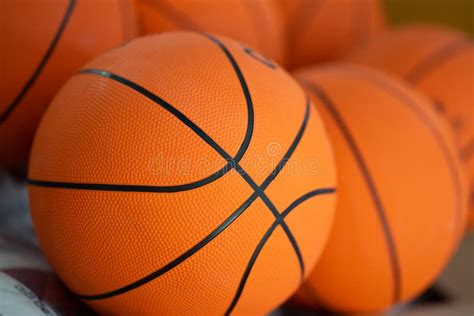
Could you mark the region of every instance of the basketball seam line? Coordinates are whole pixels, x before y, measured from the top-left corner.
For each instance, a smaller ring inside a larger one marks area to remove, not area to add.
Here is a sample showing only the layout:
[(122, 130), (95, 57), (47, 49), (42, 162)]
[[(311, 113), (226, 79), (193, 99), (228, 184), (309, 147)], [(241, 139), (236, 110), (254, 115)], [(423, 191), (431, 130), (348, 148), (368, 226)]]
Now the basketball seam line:
[[(231, 163), (237, 172), (243, 177), (254, 190), (254, 192), (248, 200), (224, 222), (217, 228), (197, 244), (188, 251), (160, 269), (137, 281), (113, 291), (105, 293), (93, 295), (78, 295), (81, 299), (94, 300), (107, 298), (127, 292), (140, 286), (158, 277), (171, 269), (188, 257), (207, 244), (235, 220), (259, 195), (273, 213), (275, 217), (278, 217), (278, 213), (272, 204), (268, 205), (268, 198), (267, 202), (264, 200), (266, 196), (263, 192), (276, 177), (283, 168), (293, 153), (302, 137), (304, 131), (309, 117), (310, 110), (309, 99), (307, 99), (305, 117), (296, 137), (280, 162), (259, 187), (237, 163)], [(87, 184), (73, 183), (69, 183), (68, 189), (78, 189), (77, 185), (79, 185), (79, 189), (86, 189), (94, 190), (94, 187), (90, 188)], [(121, 78), (116, 75), (102, 71), (94, 71), (92, 74), (104, 76), (115, 81), (116, 77)], [(29, 183), (33, 185), (45, 186), (40, 181), (30, 180)], [(45, 181), (48, 187), (57, 187), (55, 182)], [(301, 255), (295, 250), (301, 267)], [(280, 224), (288, 235), (288, 230), (285, 230), (286, 223)], [(63, 183), (59, 183), (60, 187), (64, 188)], [(294, 247), (292, 240), (293, 238), (289, 237), (290, 241)], [(227, 156), (226, 159), (233, 159)], [(301, 274), (304, 275), (304, 270)], [(185, 125), (189, 126), (182, 121)]]
[(269, 239), (274, 231), (287, 215), (294, 209), (302, 203), (307, 200), (318, 195), (329, 194), (335, 193), (335, 188), (323, 188), (314, 190), (307, 193), (300, 197), (289, 205), (277, 218), (266, 232), (258, 244), (253, 253), (248, 263), (244, 273), (239, 284), (238, 288), (230, 305), (224, 315), (229, 315), (235, 307), (242, 293), (249, 276), (256, 261), (259, 255), (266, 243)]
[[(257, 61), (267, 66), (272, 69), (276, 69), (277, 68), (275, 64), (274, 64), (265, 56), (261, 55), (261, 54), (254, 51), (251, 48), (244, 46), (244, 52), (251, 57)], [(257, 56), (258, 53), (261, 56)]]
[(434, 70), (436, 66), (438, 66), (444, 62), (447, 62), (451, 57), (455, 56), (459, 53), (462, 53), (466, 47), (470, 48), (472, 43), (469, 38), (463, 37), (447, 44), (431, 54), (417, 64), (410, 70), (408, 71), (404, 77), (413, 84), (415, 84), (422, 80), (422, 78)]
[(248, 113), (248, 125), (246, 135), (244, 141), (235, 158), (233, 159), (238, 163), (244, 155), (250, 143), (254, 127), (254, 117), (253, 104), (251, 96), (249, 89), (242, 72), (240, 68), (232, 55), (227, 48), (222, 43), (212, 36), (204, 32), (203, 35), (215, 43), (224, 53), (231, 64), (237, 76), (246, 100), (247, 107)]
[(415, 106), (409, 96), (399, 89), (392, 85), (386, 80), (382, 80), (378, 78), (369, 76), (363, 73), (359, 73), (357, 77), (380, 88), (388, 94), (393, 96), (400, 100), (402, 104), (406, 105), (411, 109), (424, 125), (431, 133), (440, 150), (445, 159), (452, 176), (453, 185), (456, 197), (456, 226), (460, 226), (461, 222), (462, 200), (460, 195), (462, 186), (461, 181), (461, 176), (460, 172), (456, 171), (454, 156), (449, 153), (449, 149), (440, 132), (433, 124), (433, 122), (421, 111), (419, 107)]
[[(308, 102), (306, 108), (305, 118), (299, 131), (297, 136), (281, 161), (264, 181), (260, 187), (254, 190), (254, 192), (234, 213), (202, 240), (183, 254), (166, 265), (141, 279), (115, 290), (104, 293), (92, 295), (84, 295), (76, 294), (79, 298), (87, 300), (96, 300), (108, 298), (125, 293), (149, 282), (153, 280), (172, 269), (202, 248), (216, 237), (223, 231), (249, 207), (257, 197), (264, 195), (263, 190), (273, 181), (284, 166), (296, 148), (303, 134), (309, 115), (310, 106)], [(97, 75), (102, 75), (107, 74), (105, 77), (113, 80), (117, 76), (103, 71), (100, 71), (91, 73)], [(245, 172), (239, 165), (235, 163), (236, 168), (239, 173), (248, 176)], [(47, 187), (56, 187), (55, 182), (48, 182)], [(36, 181), (30, 181), (30, 184), (44, 186)], [(94, 190), (94, 188), (88, 188), (81, 183), (80, 189), (89, 189)], [(75, 186), (76, 183), (69, 183), (71, 189), (77, 189)], [(285, 223), (282, 220), (282, 228)], [(274, 216), (278, 219), (278, 214)], [(250, 186), (254, 187), (249, 183)]]
[[(237, 76), (246, 101), (248, 116), (246, 133), (243, 141), (238, 151), (232, 161), (228, 161), (224, 167), (207, 177), (187, 184), (167, 186), (135, 185), (107, 184), (80, 183), (54, 182), (54, 187), (91, 189), (107, 191), (118, 191), (153, 192), (172, 193), (195, 189), (213, 182), (221, 177), (234, 168), (232, 165), (233, 161), (238, 162), (241, 160), (248, 148), (252, 137), (254, 126), (254, 119), (253, 102), (247, 85), (240, 68), (233, 57), (224, 45), (218, 41), (214, 41), (212, 37), (205, 35), (216, 43), (224, 52)], [(138, 85), (122, 77), (96, 69), (83, 69), (78, 73), (85, 73), (94, 74), (105, 77), (111, 76), (113, 80), (125, 85), (164, 107), (169, 111), (173, 107), (164, 100)], [(41, 185), (47, 187), (51, 185), (49, 181), (29, 180), (29, 184)], [(196, 134), (198, 134), (192, 127)]]
[[(138, 92), (160, 105), (180, 120), (189, 127), (224, 158), (229, 161), (231, 161), (235, 164), (235, 168), (239, 169), (239, 173), (248, 183), (254, 189), (256, 194), (261, 197), (264, 202), (277, 219), (280, 214), (260, 187), (260, 189), (246, 172), (208, 135), (183, 114), (160, 98), (144, 88), (117, 75), (105, 71), (95, 70), (89, 70), (94, 74), (118, 81), (117, 78), (121, 78), (119, 82), (135, 90), (132, 86), (126, 85), (126, 82), (130, 83), (139, 88)], [(302, 278), (304, 274), (304, 265), (299, 248), (286, 223), (282, 221), (281, 225), (288, 237), (294, 249), (299, 261), (301, 270)], [(96, 295), (87, 296), (79, 295), (83, 299), (95, 299), (115, 296), (109, 294), (121, 292), (125, 288), (130, 288), (127, 286), (112, 292)], [(302, 125), (300, 138), (297, 137), (294, 142), (299, 143), (305, 128), (309, 115), (309, 99), (307, 99), (305, 118)], [(269, 185), (286, 163), (284, 160), (282, 163), (277, 166), (278, 171), (269, 175), (274, 178), (266, 183)], [(226, 48), (217, 39), (207, 34), (206, 36), (214, 42), (221, 48)], [(287, 154), (291, 155), (296, 148), (296, 145), (291, 147)], [(34, 180), (29, 184), (35, 184)], [(223, 51), (230, 54), (226, 49)], [(156, 100), (164, 102), (156, 102)], [(37, 186), (40, 183), (36, 182)], [(132, 284), (137, 284), (137, 281)], [(214, 238), (212, 237), (208, 242)]]
[(38, 77), (44, 68), (49, 59), (58, 43), (61, 37), (72, 14), (76, 4), (76, 0), (70, 0), (60, 24), (48, 48), (43, 56), (40, 61), (37, 67), (31, 76), (9, 106), (8, 106), (4, 112), (0, 114), (0, 124), (4, 122), (18, 105), (27, 93)]
[(452, 177), (454, 190), (456, 197), (456, 207), (455, 205), (456, 213), (456, 226), (460, 226), (461, 222), (462, 203), (461, 194), (461, 175), (456, 170), (453, 156), (449, 154), (449, 150), (443, 140), (439, 130), (434, 127), (432, 121), (418, 108), (414, 106), (408, 95), (399, 89), (397, 89), (386, 80), (381, 80), (373, 76), (369, 76), (365, 73), (358, 73), (352, 72), (352, 75), (376, 86), (380, 88), (388, 94), (394, 96), (401, 101), (402, 104), (407, 106), (411, 109), (433, 136), (436, 143), (444, 156)]
[(399, 261), (392, 235), (385, 213), (385, 209), (379, 196), (374, 182), (362, 155), (352, 134), (342, 117), (336, 109), (332, 101), (324, 90), (320, 87), (312, 82), (304, 81), (304, 84), (307, 88), (314, 93), (329, 112), (342, 133), (356, 160), (363, 177), (364, 178), (375, 206), (384, 237), (387, 247), (391, 265), (393, 284), (392, 302), (395, 303), (400, 300), (400, 291), (401, 287), (400, 268)]

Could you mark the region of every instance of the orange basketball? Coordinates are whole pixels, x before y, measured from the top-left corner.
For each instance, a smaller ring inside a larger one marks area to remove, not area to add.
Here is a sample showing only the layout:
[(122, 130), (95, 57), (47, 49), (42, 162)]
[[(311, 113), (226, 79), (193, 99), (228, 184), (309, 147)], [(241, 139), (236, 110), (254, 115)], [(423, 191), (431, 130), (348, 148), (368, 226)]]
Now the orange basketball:
[(287, 63), (290, 68), (295, 68), (316, 62), (334, 60), (353, 45), (365, 40), (381, 29), (384, 23), (383, 11), (379, 0), (333, 0), (327, 1), (305, 0), (278, 0), (286, 21), (287, 39)]
[(258, 51), (280, 63), (284, 63), (284, 39), (283, 24), (278, 9), (273, 1), (261, 0), (180, 0), (137, 0), (141, 30), (143, 34), (150, 34), (169, 31), (188, 30), (224, 35), (239, 41)]
[(297, 73), (297, 77), (304, 86), (321, 114), (333, 144), (338, 174), (338, 202), (334, 224), (327, 245), (316, 266), (298, 295), (309, 303), (318, 301), (324, 305), (337, 311), (352, 312), (380, 311), (394, 304), (407, 301), (420, 293), (435, 279), (449, 260), (461, 237), (466, 217), (467, 189), (460, 162), (449, 129), (431, 108), (428, 101), (397, 81), (376, 72), (357, 67), (329, 65), (323, 68), (310, 68)]
[(402, 77), (414, 85), (421, 91), (433, 99), (436, 109), (449, 120), (457, 138), (461, 158), (466, 162), (471, 183), (470, 206), (470, 218), (469, 225), (474, 229), (474, 67), (474, 43), (468, 35), (452, 29), (428, 25), (409, 25), (390, 30), (350, 53), (347, 57), (348, 61), (355, 62), (371, 66)]
[(84, 300), (100, 312), (108, 314), (147, 315), (185, 314), (206, 315), (229, 313), (244, 314), (264, 314), (285, 300), (297, 287), (316, 261), (325, 243), (333, 219), (335, 178), (331, 151), (319, 115), (297, 83), (283, 70), (233, 40), (198, 33), (180, 32), (146, 37), (96, 58), (67, 82), (49, 107), (41, 123), (33, 146), (29, 175), (31, 208), (37, 235), (46, 255), (64, 282)]
[(127, 0), (94, 1), (90, 0), (53, 0), (43, 1), (27, 0), (23, 1), (3, 1), (0, 15), (2, 26), (0, 33), (3, 43), (0, 54), (2, 62), (2, 83), (0, 90), (0, 167), (22, 167), (26, 164), (33, 136), (43, 112), (59, 88), (69, 76), (92, 57), (126, 41), (135, 35), (135, 21), (133, 17), (132, 4)]

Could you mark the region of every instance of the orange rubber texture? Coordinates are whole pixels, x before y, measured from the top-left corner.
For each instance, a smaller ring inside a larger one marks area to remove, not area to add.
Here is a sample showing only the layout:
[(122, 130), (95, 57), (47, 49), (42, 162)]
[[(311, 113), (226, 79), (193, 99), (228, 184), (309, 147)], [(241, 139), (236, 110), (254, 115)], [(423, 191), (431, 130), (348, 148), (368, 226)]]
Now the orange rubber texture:
[(281, 64), (284, 64), (285, 54), (283, 23), (280, 13), (274, 1), (260, 0), (178, 0), (137, 0), (141, 34), (152, 34), (160, 32), (187, 30), (217, 34), (229, 37), (237, 40)]
[(134, 7), (129, 0), (96, 1), (92, 0), (50, 0), (44, 1), (24, 0), (25, 1), (3, 1), (0, 16), (2, 23), (0, 33), (3, 43), (0, 57), (2, 64), (0, 95), (0, 168), (21, 168), (26, 166), (27, 160), (34, 134), (43, 113), (57, 91), (66, 80), (71, 75), (94, 56), (129, 40), (136, 35), (136, 27), (134, 15)]
[[(291, 296), (316, 262), (329, 234), (335, 208), (335, 173), (332, 152), (319, 115), (300, 87), (286, 72), (232, 40), (190, 32), (173, 32), (138, 39), (96, 58), (67, 82), (48, 109), (41, 123), (33, 146), (29, 177), (32, 215), (37, 235), (47, 257), (67, 286), (98, 311), (106, 314), (157, 315), (265, 314)], [(232, 168), (202, 185), (204, 179), (226, 166), (226, 160)], [(298, 256), (288, 234), (293, 236), (299, 249), (305, 271), (303, 276)], [(267, 233), (266, 241), (248, 271), (251, 259)], [(224, 227), (213, 238), (197, 248), (218, 227)], [(196, 249), (191, 255), (183, 257), (190, 249)], [(273, 215), (270, 205), (278, 212)]]
[(383, 28), (384, 24), (384, 17), (382, 8), (379, 0), (276, 0), (279, 2), (287, 32), (287, 62), (288, 68), (292, 69), (318, 62), (322, 62), (336, 59), (343, 53), (354, 45), (367, 39)]
[(460, 155), (467, 167), (466, 172), (471, 184), (470, 203), (470, 219), (468, 225), (470, 229), (474, 229), (474, 42), (467, 34), (447, 28), (421, 24), (415, 24), (396, 28), (384, 33), (351, 52), (346, 57), (347, 61), (358, 63), (377, 68), (397, 76), (401, 76), (431, 98), (438, 111), (449, 120), (450, 124), (456, 135)]
[(372, 70), (346, 65), (329, 65), (321, 68), (308, 68), (297, 73), (296, 77), (305, 87), (322, 116), (333, 145), (338, 173), (338, 201), (334, 224), (327, 245), (316, 266), (298, 295), (300, 300), (305, 300), (308, 305), (319, 303), (336, 311), (351, 312), (371, 312), (383, 310), (394, 304), (412, 299), (432, 283), (447, 263), (457, 246), (462, 235), (467, 213), (467, 184), (462, 175), (462, 167), (456, 151), (454, 140), (447, 125), (436, 114), (427, 100), (401, 83)]

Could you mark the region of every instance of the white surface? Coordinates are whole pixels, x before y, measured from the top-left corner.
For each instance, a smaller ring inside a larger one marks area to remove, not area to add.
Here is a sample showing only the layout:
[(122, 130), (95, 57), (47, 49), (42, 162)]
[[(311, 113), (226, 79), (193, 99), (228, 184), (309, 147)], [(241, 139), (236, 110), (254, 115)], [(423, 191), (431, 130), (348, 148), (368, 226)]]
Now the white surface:
[(45, 315), (54, 316), (58, 315), (48, 304), (42, 301), (29, 289), (27, 287), (4, 273), (0, 272), (0, 316), (43, 316)]

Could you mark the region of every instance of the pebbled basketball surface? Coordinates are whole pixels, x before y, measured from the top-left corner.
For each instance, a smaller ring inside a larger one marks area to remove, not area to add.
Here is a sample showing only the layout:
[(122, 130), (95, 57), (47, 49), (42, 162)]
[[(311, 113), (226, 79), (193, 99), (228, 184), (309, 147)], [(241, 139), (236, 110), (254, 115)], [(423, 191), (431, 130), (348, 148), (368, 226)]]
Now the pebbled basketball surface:
[(334, 208), (335, 175), (331, 150), (319, 115), (297, 83), (285, 72), (262, 56), (234, 41), (197, 33), (181, 32), (143, 38), (98, 57), (68, 81), (53, 102), (42, 122), (34, 144), (29, 174), (31, 207), (37, 234), (45, 253), (60, 276), (71, 289), (101, 313), (164, 314), (172, 313), (217, 314), (259, 314), (268, 312), (281, 303), (295, 290), (319, 257), (331, 227)]
[(373, 70), (347, 65), (328, 65), (324, 67), (303, 69), (295, 75), (308, 91), (325, 122), (334, 147), (336, 163), (338, 170), (338, 201), (334, 224), (326, 247), (318, 263), (299, 293), (311, 304), (319, 303), (334, 310), (348, 312), (370, 312), (384, 310), (392, 305), (407, 301), (419, 294), (435, 280), (452, 256), (462, 236), (467, 214), (467, 184), (462, 174), (462, 164), (458, 156), (453, 136), (446, 123), (437, 116), (429, 101), (401, 82)]
[[(448, 120), (456, 136), (459, 155), (467, 166), (466, 175), (474, 184), (474, 95), (473, 91), (474, 83), (474, 43), (471, 37), (467, 34), (450, 28), (426, 24), (412, 24), (394, 28), (383, 33), (350, 52), (345, 56), (346, 61), (359, 63), (377, 68), (404, 79), (432, 99), (433, 105), (440, 114)], [(471, 184), (470, 203), (470, 217), (469, 226), (474, 229), (474, 188)]]

